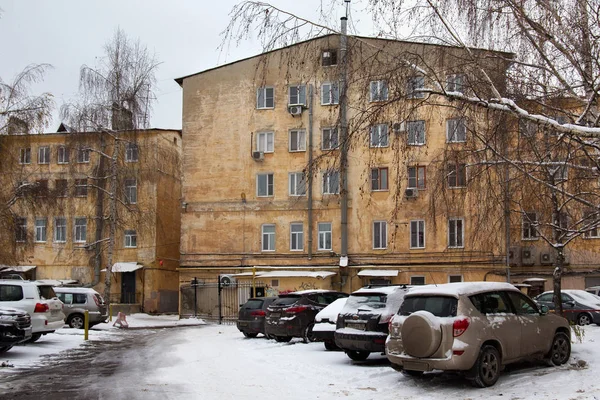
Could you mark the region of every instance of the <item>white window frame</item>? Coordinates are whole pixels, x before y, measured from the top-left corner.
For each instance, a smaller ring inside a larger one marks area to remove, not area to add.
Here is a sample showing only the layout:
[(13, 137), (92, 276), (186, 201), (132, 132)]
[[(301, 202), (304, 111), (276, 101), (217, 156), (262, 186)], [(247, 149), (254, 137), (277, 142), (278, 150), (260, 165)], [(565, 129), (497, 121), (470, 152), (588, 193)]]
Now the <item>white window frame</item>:
[[(468, 180), (466, 164), (462, 163), (448, 163), (447, 183), (449, 188), (466, 188)], [(464, 184), (459, 184), (459, 177), (458, 173), (461, 165), (464, 171)], [(451, 179), (455, 181), (453, 185), (449, 184)], [(450, 167), (454, 168), (452, 171)]]
[(127, 204), (137, 204), (138, 191), (137, 190), (137, 179), (135, 178), (127, 178), (124, 182), (124, 189), (125, 199)]
[[(322, 51), (321, 58), (321, 66), (333, 66), (337, 65), (337, 49), (327, 49)], [(328, 60), (328, 62), (325, 61)]]
[(67, 221), (65, 217), (55, 217), (54, 220), (54, 242), (57, 243), (65, 243), (67, 240)]
[(370, 138), (369, 143), (371, 148), (375, 148), (388, 147), (389, 145), (389, 130), (387, 124), (377, 124), (370, 127)]
[(446, 91), (449, 92), (464, 93), (465, 91), (466, 75), (461, 73), (451, 74), (447, 75), (446, 80)]
[[(297, 85), (290, 85), (288, 89), (288, 106), (306, 106), (306, 85), (301, 84)], [(293, 92), (297, 92), (294, 95)]]
[[(295, 222), (290, 224), (290, 251), (304, 251), (304, 238), (303, 223), (299, 222)], [(299, 228), (301, 230), (296, 230)]]
[[(256, 197), (274, 197), (274, 173), (258, 173), (256, 179)], [(266, 179), (264, 182), (265, 186), (263, 191), (261, 191), (261, 179)]]
[[(419, 286), (426, 285), (426, 277), (423, 275), (412, 275), (410, 278), (410, 285), (415, 286)], [(423, 279), (423, 283), (422, 284), (418, 284), (413, 282), (413, 278), (421, 278)]]
[(413, 146), (421, 146), (426, 144), (426, 129), (427, 129), (425, 120), (414, 120), (412, 121), (407, 121), (406, 125), (407, 139), (408, 145)]
[(467, 139), (467, 135), (466, 120), (463, 118), (451, 118), (446, 120), (446, 143), (465, 143)]
[[(526, 212), (522, 214), (521, 235), (521, 239), (524, 240), (531, 241), (535, 240), (539, 240), (539, 235), (534, 225), (534, 224), (538, 222), (538, 214), (535, 212)], [(533, 222), (530, 222), (531, 216), (535, 217), (534, 218)]]
[(50, 162), (50, 147), (48, 146), (42, 146), (38, 148), (38, 164), (49, 164)]
[(455, 278), (459, 277), (457, 278), (461, 279), (457, 282), (456, 283), (460, 282), (464, 282), (464, 279), (462, 274), (449, 274), (448, 277), (448, 283), (453, 283), (452, 280), (453, 276)]
[[(339, 171), (327, 171), (323, 173), (323, 178), (322, 195), (335, 195), (339, 194), (340, 190), (340, 178)], [(335, 188), (333, 188), (333, 184), (334, 184), (337, 179), (337, 184)]]
[[(448, 248), (464, 248), (464, 233), (465, 227), (464, 218), (458, 217), (452, 217), (448, 219), (448, 238), (447, 236), (448, 244)], [(451, 237), (455, 238), (456, 243), (452, 244)]]
[(264, 132), (258, 132), (256, 139), (256, 151), (267, 153), (274, 153), (274, 132), (270, 131), (266, 131)]
[[(594, 227), (590, 228), (588, 231), (584, 232), (584, 238), (591, 239), (600, 238), (600, 223), (596, 223)], [(584, 219), (590, 219), (589, 215), (594, 215), (596, 213), (593, 211), (588, 211), (584, 213)], [(589, 222), (585, 222), (586, 224)], [(593, 219), (597, 219), (597, 216), (596, 218)]]
[[(409, 249), (424, 249), (426, 246), (426, 231), (425, 220), (411, 220), (409, 224)], [(416, 231), (414, 231), (416, 235), (417, 241), (416, 246), (413, 247), (413, 230), (416, 226)], [(419, 236), (422, 235), (423, 243), (419, 243)]]
[(59, 146), (57, 150), (57, 163), (60, 164), (68, 164), (70, 161), (70, 150), (68, 147), (64, 146)]
[(87, 240), (87, 217), (75, 217), (73, 223), (73, 241), (76, 243), (85, 243)]
[(419, 99), (425, 97), (425, 93), (421, 91), (415, 91), (418, 89), (424, 89), (425, 85), (424, 76), (420, 75), (412, 76), (412, 77), (408, 78), (407, 83), (407, 98), (412, 99)]
[[(386, 167), (375, 167), (371, 169), (371, 191), (389, 191), (389, 169)], [(377, 184), (377, 188), (375, 188), (375, 184)], [(385, 174), (382, 172), (385, 171)]]
[[(334, 150), (339, 148), (339, 133), (337, 127), (328, 127), (322, 128), (321, 143), (321, 150)], [(332, 138), (335, 138), (335, 146), (331, 146), (333, 141)], [(328, 137), (326, 141), (326, 131)], [(325, 147), (327, 143), (330, 147)]]
[(21, 148), (20, 150), (19, 159), (19, 163), (24, 165), (31, 164), (31, 148)]
[(126, 145), (126, 149), (125, 160), (127, 162), (131, 162), (131, 163), (140, 161), (139, 160), (139, 147), (137, 143), (132, 142), (128, 142)]
[(136, 230), (124, 230), (124, 247), (127, 248), (136, 248), (137, 246), (137, 234)]
[[(387, 249), (387, 221), (373, 221), (373, 234), (372, 241), (373, 249)], [(376, 236), (378, 232), (379, 236)]]
[[(318, 222), (318, 251), (332, 251), (332, 222)], [(329, 247), (326, 245), (329, 244)]]
[(387, 101), (389, 97), (389, 89), (388, 84), (386, 80), (376, 80), (370, 82), (369, 87), (369, 95), (370, 93), (369, 100), (371, 102), (376, 102)]
[[(258, 109), (274, 109), (275, 103), (274, 88), (270, 86), (261, 87), (257, 88), (256, 107)], [(271, 106), (268, 105), (268, 99), (271, 99)], [(270, 98), (268, 93), (267, 93), (270, 89), (271, 94)]]
[[(276, 244), (276, 229), (275, 224), (263, 224), (261, 227), (261, 252), (274, 252)], [(265, 228), (272, 228), (272, 232), (265, 232)]]
[(307, 188), (306, 181), (306, 175), (302, 172), (293, 172), (288, 174), (289, 180), (289, 195), (298, 197), (301, 196), (305, 196)]
[(321, 105), (335, 105), (339, 104), (339, 84), (335, 82), (324, 82), (321, 86)]
[[(84, 178), (80, 179), (76, 179), (75, 182), (75, 196), (73, 197), (78, 197), (83, 198), (88, 196), (88, 182), (87, 178)], [(80, 187), (82, 191), (85, 191), (85, 193), (79, 193)], [(81, 184), (84, 180), (86, 184)]]
[[(408, 166), (407, 171), (408, 182), (407, 183), (407, 188), (422, 190), (426, 189), (427, 180), (426, 177), (426, 166), (422, 165), (416, 165), (412, 166)], [(411, 170), (415, 171), (414, 172), (414, 176), (411, 176)], [(422, 170), (422, 176), (419, 175)], [(422, 185), (421, 186), (420, 181), (422, 181)]]
[(306, 130), (302, 129), (293, 129), (289, 131), (289, 152), (306, 152)]
[(35, 218), (35, 236), (34, 238), (36, 243), (43, 243), (47, 241), (47, 228), (48, 222), (47, 218), (43, 217), (44, 218)]
[(90, 161), (90, 149), (88, 148), (80, 148), (78, 149), (77, 158), (77, 162), (80, 163), (89, 163)]

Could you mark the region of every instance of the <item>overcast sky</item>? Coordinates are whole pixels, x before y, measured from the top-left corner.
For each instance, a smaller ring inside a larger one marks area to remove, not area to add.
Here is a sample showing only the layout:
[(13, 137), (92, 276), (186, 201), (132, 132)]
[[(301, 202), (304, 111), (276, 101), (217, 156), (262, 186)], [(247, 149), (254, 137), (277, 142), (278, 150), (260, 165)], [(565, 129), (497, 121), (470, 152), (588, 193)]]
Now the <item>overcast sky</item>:
[[(118, 27), (122, 28), (131, 39), (139, 39), (162, 62), (157, 73), (158, 86), (156, 92), (158, 98), (151, 121), (152, 127), (167, 128), (181, 128), (181, 89), (173, 79), (256, 54), (261, 49), (257, 41), (245, 42), (238, 48), (231, 48), (228, 55), (220, 53), (218, 47), (222, 39), (220, 34), (228, 25), (229, 13), (238, 0), (111, 0), (93, 1), (71, 0), (0, 0), (0, 38), (0, 77), (7, 83), (26, 66), (33, 63), (49, 63), (54, 67), (46, 74), (44, 82), (34, 87), (36, 92), (46, 91), (54, 94), (57, 108), (74, 97), (78, 89), (78, 78), (81, 65), (95, 65), (97, 56), (103, 56), (103, 46)], [(294, 11), (305, 18), (316, 19), (319, 5), (331, 0), (274, 0), (270, 2), (281, 8)], [(56, 130), (60, 122), (55, 111), (55, 121), (45, 130), (51, 132)], [(343, 0), (339, 0), (339, 16), (343, 14)]]

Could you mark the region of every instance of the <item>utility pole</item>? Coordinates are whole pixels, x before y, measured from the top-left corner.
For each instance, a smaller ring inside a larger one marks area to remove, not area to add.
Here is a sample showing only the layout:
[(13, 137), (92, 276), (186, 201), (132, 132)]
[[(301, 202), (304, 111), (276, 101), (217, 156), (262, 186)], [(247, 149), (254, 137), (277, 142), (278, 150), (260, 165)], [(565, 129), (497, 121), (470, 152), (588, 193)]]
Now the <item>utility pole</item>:
[(348, 164), (347, 160), (348, 156), (348, 147), (347, 96), (347, 23), (350, 0), (345, 0), (346, 6), (346, 15), (341, 18), (340, 57), (340, 113), (340, 184), (341, 228), (341, 246), (340, 267), (348, 267), (348, 172)]

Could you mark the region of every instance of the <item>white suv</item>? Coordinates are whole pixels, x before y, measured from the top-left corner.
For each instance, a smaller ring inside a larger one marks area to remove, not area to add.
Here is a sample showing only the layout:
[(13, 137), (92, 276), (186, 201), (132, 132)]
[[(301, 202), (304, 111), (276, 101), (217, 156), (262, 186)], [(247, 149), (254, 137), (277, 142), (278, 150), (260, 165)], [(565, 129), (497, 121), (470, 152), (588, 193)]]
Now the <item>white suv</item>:
[(65, 316), (63, 312), (63, 304), (58, 298), (51, 285), (44, 284), (33, 281), (28, 281), (12, 279), (0, 280), (0, 307), (4, 307), (20, 309), (29, 313), (31, 317), (32, 333), (31, 342), (35, 342), (44, 334), (51, 333), (60, 328), (64, 325)]

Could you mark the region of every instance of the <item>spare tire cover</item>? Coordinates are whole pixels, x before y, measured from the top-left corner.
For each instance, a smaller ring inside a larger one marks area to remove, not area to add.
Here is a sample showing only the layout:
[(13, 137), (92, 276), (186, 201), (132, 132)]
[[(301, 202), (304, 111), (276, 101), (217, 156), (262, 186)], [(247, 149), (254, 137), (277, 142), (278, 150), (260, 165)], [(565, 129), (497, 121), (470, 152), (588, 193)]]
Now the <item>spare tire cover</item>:
[(404, 350), (408, 355), (419, 358), (432, 356), (440, 346), (442, 333), (439, 319), (431, 313), (427, 311), (417, 311), (406, 318), (401, 329), (401, 336)]

